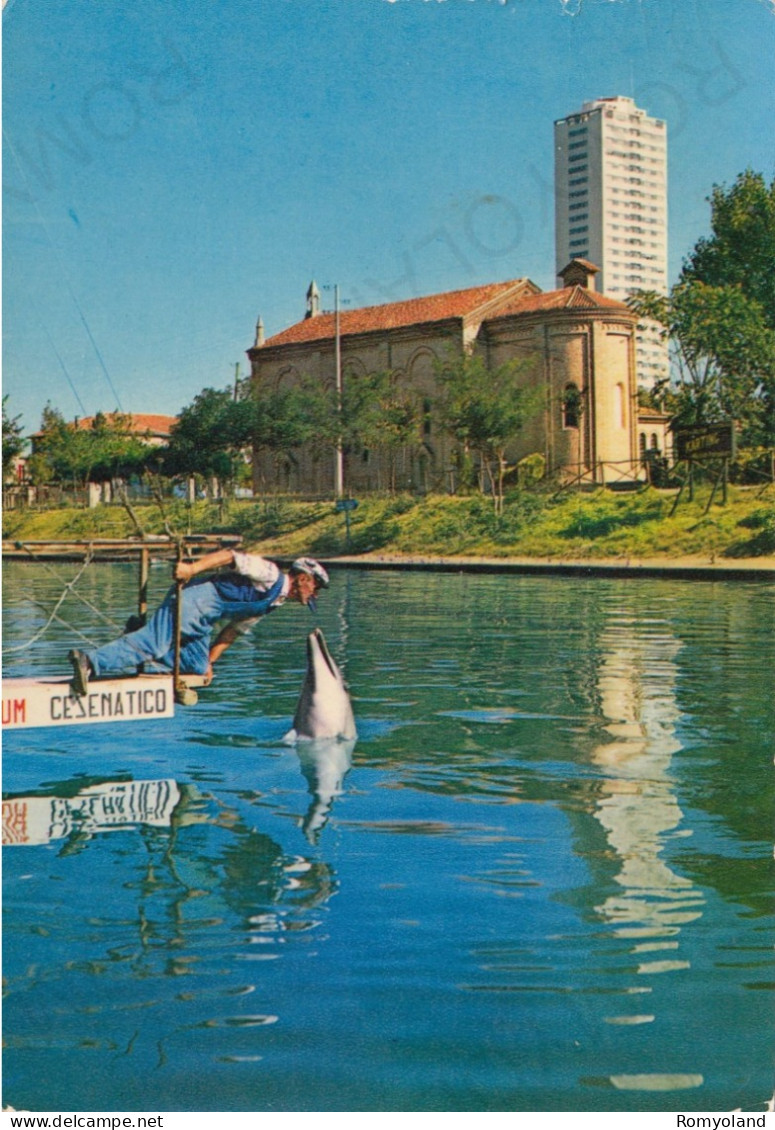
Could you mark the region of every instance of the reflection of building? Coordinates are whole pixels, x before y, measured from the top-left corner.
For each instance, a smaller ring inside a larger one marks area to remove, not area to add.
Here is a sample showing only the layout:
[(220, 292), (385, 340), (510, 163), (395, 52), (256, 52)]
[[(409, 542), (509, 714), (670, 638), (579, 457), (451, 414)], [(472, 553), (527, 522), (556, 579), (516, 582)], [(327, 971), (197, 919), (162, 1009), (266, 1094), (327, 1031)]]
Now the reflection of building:
[[(637, 624), (629, 621), (604, 633), (600, 642), (604, 657), (598, 672), (597, 686), (609, 740), (594, 749), (593, 760), (602, 773), (598, 802), (594, 814), (605, 831), (609, 845), (616, 854), (618, 871), (613, 878), (619, 890), (605, 898), (596, 908), (620, 938), (633, 939), (633, 951), (639, 954), (677, 949), (680, 926), (701, 916), (704, 899), (690, 879), (676, 873), (664, 859), (665, 837), (676, 835), (683, 816), (675, 796), (671, 768), (673, 756), (681, 747), (675, 732), (679, 713), (674, 697), (676, 640), (663, 637), (639, 638)], [(686, 967), (685, 961), (661, 957), (640, 962), (639, 973), (658, 973)]]
[[(439, 425), (434, 364), (464, 350), (477, 350), (493, 368), (512, 360), (523, 360), (524, 384), (541, 390), (542, 402), (508, 454), (512, 463), (534, 452), (544, 457), (547, 471), (562, 469), (600, 481), (632, 476), (638, 468), (634, 335), (637, 320), (625, 303), (598, 292), (595, 265), (576, 259), (562, 271), (563, 288), (545, 293), (525, 278), (328, 315), (320, 312), (311, 287), (306, 318), (265, 341), (260, 323), (254, 347), (249, 350), (254, 388), (282, 389), (307, 376), (333, 388), (339, 351), (344, 382), (378, 371), (391, 371), (399, 387), (413, 392), (423, 409), (415, 440), (398, 457), (396, 485), (402, 489), (437, 490), (454, 486), (455, 446)], [(278, 467), (267, 453), (256, 452), (255, 485), (329, 494), (334, 488), (334, 455), (306, 450)], [(379, 453), (363, 450), (347, 454), (346, 483), (351, 491), (375, 489), (388, 485), (386, 463)]]
[[(574, 256), (593, 260), (601, 269), (600, 287), (607, 295), (622, 299), (638, 289), (667, 293), (667, 135), (666, 122), (651, 118), (629, 98), (613, 96), (584, 103), (580, 111), (555, 122), (555, 231), (557, 271)], [(649, 387), (669, 374), (667, 347), (653, 323), (638, 333), (637, 370), (639, 383)]]

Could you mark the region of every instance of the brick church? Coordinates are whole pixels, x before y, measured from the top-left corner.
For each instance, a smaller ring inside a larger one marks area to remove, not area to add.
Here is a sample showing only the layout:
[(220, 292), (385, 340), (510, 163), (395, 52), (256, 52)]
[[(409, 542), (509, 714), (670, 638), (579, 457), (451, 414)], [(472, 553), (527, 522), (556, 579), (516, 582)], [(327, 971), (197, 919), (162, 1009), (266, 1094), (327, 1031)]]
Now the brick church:
[[(265, 341), (260, 321), (254, 346), (248, 351), (253, 387), (280, 388), (307, 375), (334, 386), (338, 359), (345, 382), (368, 372), (390, 371), (419, 397), (425, 409), (415, 442), (403, 449), (395, 482), (399, 489), (423, 492), (454, 490), (455, 442), (443, 431), (432, 410), (436, 395), (433, 363), (449, 356), (449, 350), (478, 350), (491, 368), (513, 359), (522, 359), (525, 382), (542, 389), (543, 408), (529, 421), (508, 454), (511, 462), (539, 452), (548, 471), (601, 483), (637, 477), (641, 468), (635, 366), (636, 316), (625, 303), (596, 292), (594, 264), (575, 258), (561, 273), (562, 288), (545, 293), (529, 279), (522, 278), (396, 302), (333, 313), (322, 313), (314, 283), (307, 294), (307, 314), (303, 319)], [(335, 453), (321, 457), (302, 450), (278, 469), (275, 461), (258, 452), (254, 468), (256, 490), (277, 489), (321, 495), (335, 492)], [(348, 455), (343, 480), (348, 493), (378, 489), (386, 484), (378, 453), (365, 451)]]

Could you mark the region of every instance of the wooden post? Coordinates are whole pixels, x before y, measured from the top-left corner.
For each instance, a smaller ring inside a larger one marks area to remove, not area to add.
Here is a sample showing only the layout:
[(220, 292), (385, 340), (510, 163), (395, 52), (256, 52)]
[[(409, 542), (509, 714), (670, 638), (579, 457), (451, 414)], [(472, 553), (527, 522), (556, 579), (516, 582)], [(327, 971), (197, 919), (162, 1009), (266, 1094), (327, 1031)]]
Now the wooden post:
[(138, 605), (138, 616), (143, 626), (147, 621), (147, 608), (149, 569), (149, 552), (147, 548), (143, 547), (140, 552), (140, 565), (139, 582)]
[[(182, 597), (184, 582), (176, 579), (175, 584), (174, 648), (173, 675), (173, 682), (175, 701), (182, 705), (195, 705), (199, 697), (194, 689), (186, 686), (181, 677), (180, 666), (181, 639), (182, 633)], [(177, 559), (179, 563), (182, 559), (182, 543), (179, 543)]]
[(674, 500), (669, 516), (672, 517), (675, 513), (687, 482), (687, 479), (682, 479), (678, 492)]
[(174, 628), (174, 662), (173, 671), (175, 692), (177, 693), (180, 681), (180, 660), (182, 625), (182, 596), (183, 582), (176, 579), (175, 586), (175, 605)]

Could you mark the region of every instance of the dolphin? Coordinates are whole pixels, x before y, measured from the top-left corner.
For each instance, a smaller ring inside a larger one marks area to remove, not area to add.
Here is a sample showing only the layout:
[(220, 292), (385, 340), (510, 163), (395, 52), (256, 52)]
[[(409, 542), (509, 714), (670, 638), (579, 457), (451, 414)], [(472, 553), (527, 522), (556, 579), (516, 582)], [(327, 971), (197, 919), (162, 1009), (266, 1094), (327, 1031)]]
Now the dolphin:
[(327, 647), (323, 634), (318, 628), (307, 637), (307, 670), (293, 721), (293, 727), (285, 737), (285, 742), (313, 741), (325, 739), (346, 742), (354, 741), (357, 737), (356, 727), (351, 704), (343, 678)]

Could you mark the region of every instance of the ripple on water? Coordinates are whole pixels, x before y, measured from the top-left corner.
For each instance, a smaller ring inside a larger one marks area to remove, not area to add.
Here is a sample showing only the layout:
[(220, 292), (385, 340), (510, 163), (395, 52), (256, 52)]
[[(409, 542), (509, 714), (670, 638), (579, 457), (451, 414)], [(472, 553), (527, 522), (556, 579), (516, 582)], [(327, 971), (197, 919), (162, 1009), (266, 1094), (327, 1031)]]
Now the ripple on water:
[(245, 1015), (233, 1017), (222, 1017), (209, 1019), (198, 1022), (194, 1027), (201, 1028), (219, 1028), (223, 1027), (234, 1028), (261, 1027), (277, 1023), (279, 1019), (278, 1015), (265, 1014)]
[(519, 711), (506, 707), (504, 708), (488, 708), (465, 710), (436, 711), (436, 716), (454, 718), (466, 721), (488, 724), (503, 724), (518, 721), (545, 720), (555, 720), (577, 722), (578, 717), (537, 712), (531, 712)]
[(610, 1076), (610, 1082), (617, 1090), (666, 1091), (683, 1090), (701, 1087), (704, 1082), (704, 1077), (700, 1074), (664, 1073), (651, 1073), (647, 1074), (626, 1074)]
[(654, 1014), (636, 1014), (634, 1015), (628, 1015), (604, 1017), (605, 1023), (624, 1026), (645, 1024), (653, 1022), (656, 1018)]

